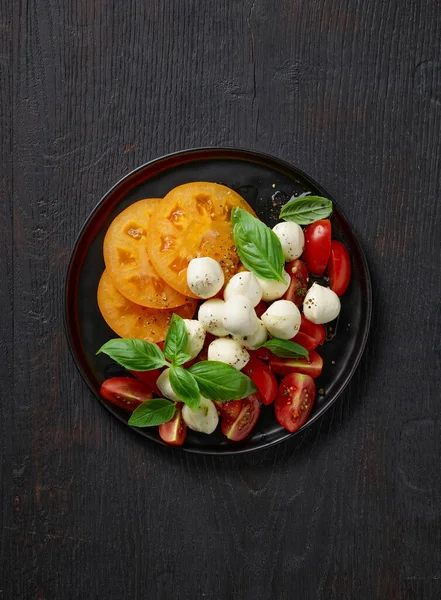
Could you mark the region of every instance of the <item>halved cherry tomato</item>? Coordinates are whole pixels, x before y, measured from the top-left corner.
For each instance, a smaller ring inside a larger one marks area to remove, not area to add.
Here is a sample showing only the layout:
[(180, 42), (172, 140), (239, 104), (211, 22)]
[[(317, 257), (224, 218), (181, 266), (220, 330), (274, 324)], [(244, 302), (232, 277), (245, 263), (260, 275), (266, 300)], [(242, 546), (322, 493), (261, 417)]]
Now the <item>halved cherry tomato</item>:
[(263, 404), (268, 405), (273, 402), (277, 394), (278, 386), (276, 378), (268, 365), (264, 362), (252, 356), (249, 361), (242, 370), (254, 383), (262, 400)]
[(298, 308), (302, 307), (304, 298), (307, 292), (308, 283), (309, 279), (308, 270), (305, 263), (301, 260), (295, 259), (287, 264), (285, 268), (289, 275), (291, 280), (288, 288), (282, 298), (294, 302)]
[(260, 414), (260, 400), (259, 395), (255, 393), (242, 400), (242, 405), (239, 415), (234, 419), (224, 418), (222, 419), (221, 428), (222, 433), (228, 438), (233, 441), (241, 441), (249, 435), (256, 423)]
[(331, 245), (331, 252), (328, 264), (328, 273), (330, 281), (330, 288), (339, 296), (343, 295), (347, 289), (351, 278), (351, 261), (348, 250), (343, 244), (336, 240), (332, 240)]
[(128, 411), (132, 412), (145, 401), (152, 399), (152, 393), (150, 389), (138, 380), (126, 377), (116, 377), (106, 380), (102, 385), (100, 391), (103, 398), (115, 405)]
[(313, 405), (316, 393), (314, 380), (308, 375), (299, 373), (291, 373), (282, 379), (274, 406), (276, 419), (284, 428), (291, 432), (297, 431), (306, 421), (309, 415)]
[(151, 217), (147, 246), (149, 257), (155, 269), (170, 286), (186, 296), (195, 297), (187, 284), (187, 268), (190, 261), (197, 257), (211, 257), (219, 262), (224, 272), (226, 283), (236, 272), (239, 265), (239, 260), (232, 237), (231, 213), (232, 207), (239, 207), (255, 215), (254, 211), (241, 196), (229, 188), (218, 184), (207, 182), (194, 182), (181, 185), (173, 189), (158, 203), (157, 208)]
[(197, 300), (191, 299), (185, 304), (173, 309), (156, 309), (144, 307), (134, 303), (123, 296), (115, 286), (106, 269), (99, 282), (97, 298), (99, 308), (104, 319), (112, 330), (118, 335), (124, 338), (137, 338), (152, 342), (164, 341), (173, 313), (176, 313), (184, 319), (191, 319), (196, 310)]
[(242, 406), (242, 400), (234, 400), (225, 402), (216, 401), (215, 403), (217, 407), (218, 411), (222, 418), (226, 418), (231, 420), (235, 420), (238, 416), (241, 410)]
[(310, 351), (309, 358), (288, 358), (274, 357), (269, 363), (272, 370), (276, 373), (282, 375), (286, 375), (293, 372), (307, 374), (313, 378), (317, 378), (321, 374), (323, 366), (323, 359), (316, 351)]
[(137, 304), (152, 308), (167, 309), (183, 305), (188, 299), (168, 285), (155, 270), (147, 254), (146, 241), (149, 234), (149, 223), (151, 216), (156, 210), (160, 199), (153, 198), (138, 201), (128, 207), (115, 218), (108, 229), (104, 240), (103, 251), (106, 268), (118, 290), (127, 298)]
[(178, 403), (174, 417), (169, 422), (158, 425), (159, 435), (163, 441), (170, 445), (179, 446), (184, 443), (187, 433), (187, 426), (183, 419), (181, 409), (182, 405)]
[(247, 349), (250, 355), (251, 356), (258, 359), (266, 361), (270, 360), (271, 357), (274, 356), (268, 348), (262, 347), (255, 350)]
[(255, 312), (258, 318), (260, 319), (262, 315), (267, 309), (268, 308), (268, 304), (261, 300), (256, 306), (255, 308)]
[(315, 275), (322, 275), (326, 268), (329, 258), (331, 250), (331, 222), (327, 219), (319, 220), (307, 226), (304, 231), (305, 239), (305, 247), (301, 258), (306, 264), (308, 271)]
[(301, 323), (300, 330), (292, 340), (305, 348), (309, 351), (314, 350), (319, 345), (323, 344), (326, 338), (326, 331), (323, 325), (318, 325), (311, 322), (302, 314), (301, 317)]
[(152, 392), (158, 396), (162, 396), (162, 395), (156, 383), (158, 378), (161, 373), (161, 369), (156, 369), (148, 371), (130, 371), (134, 376), (145, 384)]

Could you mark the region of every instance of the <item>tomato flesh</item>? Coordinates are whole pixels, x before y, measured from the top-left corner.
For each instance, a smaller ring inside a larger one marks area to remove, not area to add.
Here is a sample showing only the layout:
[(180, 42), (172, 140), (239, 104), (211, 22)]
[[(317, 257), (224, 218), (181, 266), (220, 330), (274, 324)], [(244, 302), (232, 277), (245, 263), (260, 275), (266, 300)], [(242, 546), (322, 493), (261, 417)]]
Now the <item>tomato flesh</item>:
[(322, 275), (326, 269), (331, 251), (331, 222), (327, 219), (323, 219), (315, 222), (307, 226), (304, 231), (305, 239), (305, 247), (302, 255), (302, 259), (306, 264), (308, 271), (315, 275)]
[(328, 273), (330, 281), (330, 288), (339, 296), (343, 295), (346, 291), (351, 279), (351, 262), (348, 250), (343, 244), (336, 240), (332, 240), (331, 245), (331, 251), (328, 264)]
[(268, 405), (272, 403), (276, 398), (278, 387), (277, 381), (270, 367), (264, 362), (255, 357), (251, 357), (248, 363), (242, 370), (252, 380), (256, 387), (262, 400), (263, 404)]
[(238, 416), (241, 410), (242, 406), (242, 400), (233, 400), (225, 402), (217, 401), (215, 403), (217, 407), (218, 411), (222, 418), (230, 419), (231, 420), (235, 420)]
[(300, 330), (292, 340), (305, 348), (309, 351), (314, 350), (320, 345), (323, 344), (326, 338), (326, 331), (323, 325), (314, 324), (310, 321), (302, 314), (301, 317), (301, 323)]
[(294, 302), (298, 308), (302, 307), (304, 298), (307, 292), (307, 289), (309, 278), (308, 270), (306, 264), (302, 261), (297, 259), (288, 263), (285, 269), (290, 276), (290, 283), (288, 288), (282, 298)]
[(267, 311), (268, 305), (267, 303), (261, 300), (255, 307), (255, 312), (258, 318), (260, 319), (263, 313)]
[(242, 405), (239, 415), (234, 419), (224, 418), (222, 419), (221, 428), (222, 433), (229, 439), (233, 441), (241, 441), (247, 437), (250, 434), (256, 423), (260, 414), (260, 399), (258, 394), (252, 394), (243, 400), (242, 401)]
[(134, 376), (145, 384), (155, 395), (160, 396), (162, 395), (156, 383), (158, 378), (161, 373), (161, 369), (154, 369), (149, 371), (130, 371)]
[(306, 374), (313, 378), (317, 378), (321, 374), (323, 366), (323, 358), (316, 352), (312, 350), (309, 354), (309, 358), (287, 358), (275, 357), (271, 359), (269, 365), (274, 372), (281, 375), (286, 375), (293, 372)]
[(273, 355), (271, 351), (268, 348), (262, 347), (255, 350), (247, 349), (247, 350), (250, 355), (251, 356), (261, 360), (268, 361)]
[(187, 426), (182, 416), (181, 405), (178, 403), (174, 417), (167, 423), (160, 424), (158, 428), (161, 439), (169, 445), (180, 446), (184, 443), (187, 433)]
[(128, 411), (132, 412), (145, 401), (152, 399), (153, 393), (148, 387), (138, 380), (126, 377), (116, 377), (106, 380), (102, 385), (100, 391), (102, 397), (113, 404)]
[(280, 425), (291, 432), (297, 431), (306, 421), (311, 411), (314, 402), (315, 394), (315, 384), (313, 379), (307, 374), (295, 373), (291, 373), (282, 380), (279, 387), (279, 391), (274, 405), (276, 418)]

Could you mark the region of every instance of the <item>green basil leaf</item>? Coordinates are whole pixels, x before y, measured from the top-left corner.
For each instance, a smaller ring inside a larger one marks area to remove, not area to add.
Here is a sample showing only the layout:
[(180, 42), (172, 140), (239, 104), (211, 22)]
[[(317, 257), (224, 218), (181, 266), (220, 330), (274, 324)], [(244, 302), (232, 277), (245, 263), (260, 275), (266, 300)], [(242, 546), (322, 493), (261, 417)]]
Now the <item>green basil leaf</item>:
[(188, 342), (188, 333), (183, 319), (175, 313), (173, 313), (169, 328), (166, 335), (164, 346), (164, 353), (167, 359), (173, 362), (175, 361), (175, 357), (180, 353), (184, 352)]
[(318, 220), (327, 218), (331, 215), (333, 208), (332, 202), (326, 198), (318, 196), (305, 196), (303, 197), (293, 197), (282, 207), (279, 218), (288, 221), (293, 221), (300, 225), (308, 225)]
[(272, 353), (279, 357), (288, 358), (296, 358), (303, 357), (307, 358), (309, 355), (307, 350), (302, 346), (296, 343), (289, 340), (284, 340), (280, 339), (272, 338), (261, 345), (260, 347), (264, 347), (269, 349)]
[(142, 371), (146, 371), (160, 368), (167, 364), (161, 350), (156, 344), (134, 338), (117, 338), (108, 341), (98, 350), (97, 354), (104, 353), (121, 365), (129, 370)]
[(252, 272), (255, 276), (265, 280), (277, 280), (285, 283), (282, 273), (284, 266), (284, 257), (280, 241), (274, 232), (261, 221), (242, 209), (235, 207), (232, 212), (231, 220), (233, 227), (233, 237), (237, 252), (241, 261), (248, 270)]
[(175, 357), (173, 363), (177, 366), (181, 365), (191, 360), (191, 356), (190, 355), (185, 353), (186, 352), (179, 352)]
[(188, 405), (192, 409), (194, 410), (198, 408), (200, 404), (200, 396), (201, 394), (197, 383), (194, 377), (186, 370), (182, 366), (170, 367), (170, 383), (173, 390), (182, 402)]
[(201, 394), (208, 399), (218, 401), (226, 401), (244, 398), (256, 391), (256, 387), (249, 377), (228, 364), (217, 361), (200, 361), (190, 367), (189, 371), (193, 376), (197, 382)]
[(155, 398), (144, 402), (134, 410), (128, 422), (129, 425), (139, 427), (147, 427), (156, 426), (169, 421), (173, 418), (176, 410), (176, 405), (169, 400), (162, 398)]

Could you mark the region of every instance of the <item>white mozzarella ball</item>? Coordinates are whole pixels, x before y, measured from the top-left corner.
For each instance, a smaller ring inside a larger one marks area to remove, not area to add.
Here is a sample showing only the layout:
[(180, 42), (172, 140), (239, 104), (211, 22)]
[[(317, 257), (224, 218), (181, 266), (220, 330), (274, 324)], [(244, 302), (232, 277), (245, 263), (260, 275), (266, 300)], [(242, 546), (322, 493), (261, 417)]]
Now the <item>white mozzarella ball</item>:
[(226, 338), (222, 338), (212, 341), (208, 348), (208, 360), (219, 361), (230, 365), (240, 370), (247, 364), (250, 358), (249, 353), (235, 340)]
[(272, 301), (277, 299), (281, 297), (285, 293), (289, 286), (290, 282), (290, 277), (288, 273), (283, 269), (282, 275), (285, 281), (285, 284), (279, 281), (271, 280), (264, 280), (257, 278), (260, 285), (262, 289), (262, 300), (267, 301)]
[(277, 236), (281, 244), (286, 263), (301, 256), (303, 252), (305, 243), (304, 234), (302, 229), (296, 222), (281, 222), (273, 227), (273, 231)]
[(264, 324), (261, 320), (258, 320), (258, 324), (254, 332), (250, 335), (242, 337), (233, 337), (240, 345), (250, 349), (255, 349), (262, 344), (267, 340), (267, 332), (266, 328)]
[(182, 412), (183, 419), (188, 427), (195, 431), (210, 434), (214, 432), (218, 424), (219, 418), (217, 410), (215, 405), (212, 401), (201, 396), (199, 408), (193, 410), (187, 405), (183, 405)]
[(187, 330), (188, 336), (188, 342), (184, 352), (188, 354), (194, 359), (199, 353), (202, 350), (205, 339), (205, 331), (198, 320), (183, 319)]
[(223, 324), (224, 308), (225, 302), (220, 299), (211, 299), (201, 304), (199, 308), (198, 319), (204, 330), (216, 336), (226, 336), (228, 333)]
[(301, 320), (301, 315), (299, 310), (293, 302), (286, 300), (278, 300), (269, 306), (261, 318), (268, 331), (271, 335), (280, 339), (291, 339), (297, 334), (300, 328)]
[(189, 287), (194, 294), (201, 298), (209, 298), (218, 293), (224, 284), (224, 273), (219, 263), (215, 260), (209, 257), (191, 259), (187, 269), (187, 282)]
[(328, 288), (315, 283), (314, 283), (308, 291), (305, 297), (303, 305), (304, 316), (310, 321), (316, 324), (322, 324), (327, 323), (333, 320), (339, 315), (341, 306), (339, 297), (335, 292)]
[(170, 379), (170, 368), (166, 368), (160, 375), (157, 380), (156, 384), (159, 389), (164, 397), (174, 401), (181, 401), (173, 390), (171, 386)]
[(257, 324), (257, 317), (252, 304), (250, 300), (245, 296), (237, 295), (239, 296), (233, 296), (225, 302), (223, 313), (223, 323), (225, 328), (230, 334), (238, 336), (243, 336), (252, 334), (256, 328)]
[(244, 272), (240, 272), (234, 275), (225, 287), (224, 296), (225, 301), (229, 300), (231, 297), (239, 295), (246, 296), (251, 302), (253, 307), (257, 306), (262, 298), (262, 289), (256, 277), (250, 272), (246, 271)]

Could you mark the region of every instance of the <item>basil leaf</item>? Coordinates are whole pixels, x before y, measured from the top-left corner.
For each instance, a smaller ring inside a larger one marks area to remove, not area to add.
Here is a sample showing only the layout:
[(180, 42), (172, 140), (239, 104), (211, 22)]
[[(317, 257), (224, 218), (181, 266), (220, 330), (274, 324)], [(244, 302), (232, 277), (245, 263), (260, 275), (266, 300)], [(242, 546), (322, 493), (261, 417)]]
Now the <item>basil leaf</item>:
[(307, 196), (305, 197), (293, 197), (282, 207), (279, 218), (288, 221), (293, 221), (300, 225), (308, 225), (318, 220), (327, 218), (331, 215), (333, 208), (332, 202), (326, 198), (318, 196)]
[(134, 338), (117, 338), (108, 341), (98, 350), (97, 354), (104, 353), (121, 365), (129, 370), (142, 371), (146, 371), (162, 367), (167, 364), (161, 350), (156, 344)]
[(175, 357), (173, 362), (175, 366), (181, 365), (191, 360), (191, 356), (190, 355), (185, 353), (186, 352), (179, 352)]
[(188, 333), (183, 319), (178, 314), (173, 314), (168, 331), (167, 332), (164, 345), (164, 353), (167, 359), (173, 362), (178, 354), (184, 352), (188, 342)]
[(176, 410), (176, 405), (169, 400), (162, 398), (155, 398), (144, 402), (134, 410), (128, 422), (129, 425), (139, 427), (145, 427), (156, 426), (169, 421), (173, 418)]
[(296, 358), (303, 357), (307, 358), (309, 355), (307, 350), (302, 346), (292, 341), (273, 338), (267, 341), (258, 347), (263, 347), (267, 348), (274, 354), (279, 357), (288, 358)]
[(202, 395), (208, 399), (219, 401), (226, 401), (244, 398), (256, 391), (256, 387), (249, 377), (228, 364), (217, 361), (200, 361), (190, 367), (189, 371), (197, 382)]
[(182, 366), (170, 367), (170, 383), (173, 390), (182, 402), (188, 405), (192, 409), (194, 410), (198, 408), (200, 404), (200, 396), (201, 394), (197, 383), (194, 377), (186, 370)]
[(233, 237), (237, 252), (241, 261), (248, 270), (252, 272), (255, 276), (265, 280), (277, 280), (285, 283), (282, 273), (284, 265), (284, 257), (280, 241), (274, 232), (261, 221), (242, 209), (235, 207), (232, 212), (231, 220), (233, 227)]

